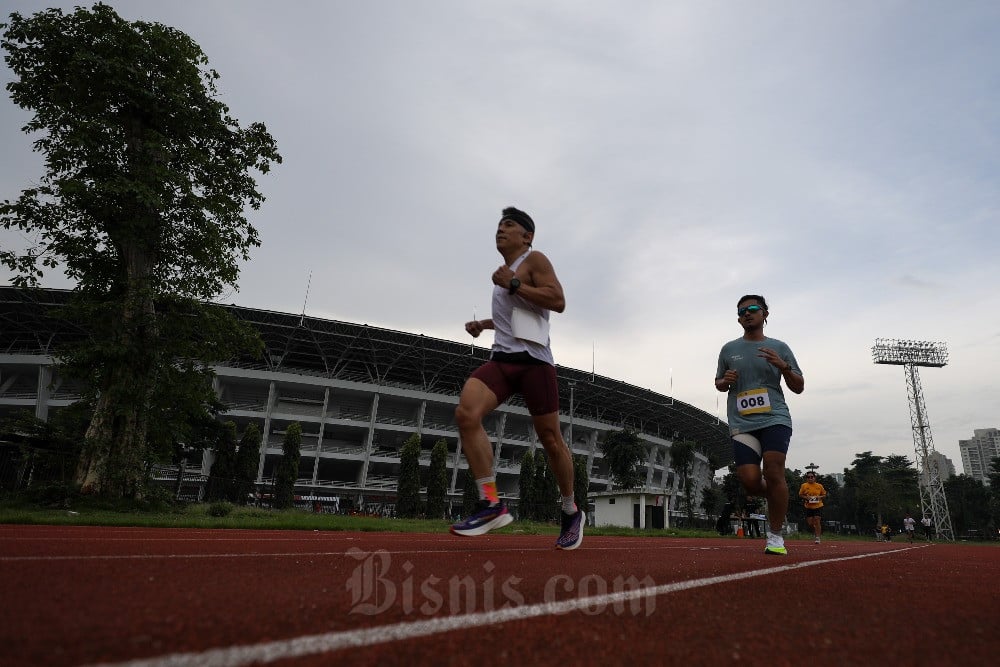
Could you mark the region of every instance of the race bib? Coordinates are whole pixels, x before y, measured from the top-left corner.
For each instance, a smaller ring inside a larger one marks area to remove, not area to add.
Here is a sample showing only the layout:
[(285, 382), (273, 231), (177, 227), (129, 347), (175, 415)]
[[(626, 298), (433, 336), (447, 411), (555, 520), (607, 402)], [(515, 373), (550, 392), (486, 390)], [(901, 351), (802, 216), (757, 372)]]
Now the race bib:
[(766, 388), (760, 388), (739, 393), (736, 398), (736, 404), (739, 414), (743, 416), (760, 413), (766, 413), (771, 411), (771, 406), (768, 393)]

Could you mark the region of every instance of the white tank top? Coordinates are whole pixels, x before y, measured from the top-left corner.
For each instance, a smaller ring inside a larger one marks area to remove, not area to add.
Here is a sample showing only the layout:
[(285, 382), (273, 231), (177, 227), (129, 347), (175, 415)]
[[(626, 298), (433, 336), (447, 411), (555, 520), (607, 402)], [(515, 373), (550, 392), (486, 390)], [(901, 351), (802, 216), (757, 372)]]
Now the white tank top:
[[(549, 340), (545, 346), (532, 341), (515, 338), (512, 332), (512, 315), (514, 306), (535, 312), (548, 322), (550, 311), (533, 304), (515, 294), (511, 295), (507, 289), (500, 286), (495, 286), (492, 298), (492, 319), (494, 326), (494, 340), (491, 350), (498, 352), (511, 353), (526, 352), (532, 357), (549, 364), (554, 365), (554, 361)], [(531, 251), (530, 249), (510, 265), (511, 270), (515, 271)]]

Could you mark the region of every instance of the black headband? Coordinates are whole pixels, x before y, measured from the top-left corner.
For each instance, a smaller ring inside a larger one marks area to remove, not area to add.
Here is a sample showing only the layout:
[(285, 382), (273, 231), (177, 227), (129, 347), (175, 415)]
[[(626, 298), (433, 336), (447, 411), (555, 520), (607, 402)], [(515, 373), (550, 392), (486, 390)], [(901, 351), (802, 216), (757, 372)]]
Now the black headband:
[(509, 219), (525, 228), (529, 232), (535, 233), (535, 225), (532, 219), (528, 214), (513, 207), (503, 209), (501, 220), (505, 219)]

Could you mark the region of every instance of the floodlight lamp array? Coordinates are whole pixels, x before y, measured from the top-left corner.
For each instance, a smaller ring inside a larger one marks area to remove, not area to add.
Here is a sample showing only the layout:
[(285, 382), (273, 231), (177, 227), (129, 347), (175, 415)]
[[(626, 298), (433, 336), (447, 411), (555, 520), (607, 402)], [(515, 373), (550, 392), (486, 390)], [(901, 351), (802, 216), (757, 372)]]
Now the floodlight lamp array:
[(943, 367), (948, 363), (948, 351), (945, 343), (924, 341), (889, 339), (878, 338), (872, 349), (873, 360), (877, 364), (911, 365), (916, 366)]

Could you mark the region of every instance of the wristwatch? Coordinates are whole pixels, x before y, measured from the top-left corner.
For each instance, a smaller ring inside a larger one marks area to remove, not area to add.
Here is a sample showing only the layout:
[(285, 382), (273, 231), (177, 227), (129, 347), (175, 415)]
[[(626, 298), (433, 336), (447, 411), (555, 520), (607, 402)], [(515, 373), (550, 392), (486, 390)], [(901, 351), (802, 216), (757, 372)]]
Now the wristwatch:
[(513, 277), (510, 281), (509, 292), (511, 295), (515, 294), (521, 285), (521, 281), (517, 277)]

